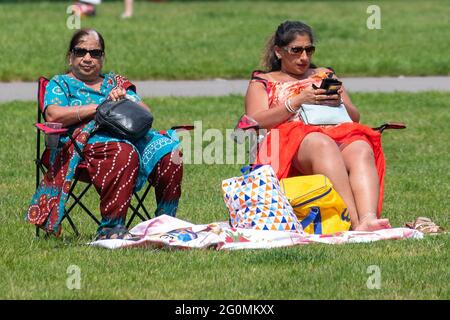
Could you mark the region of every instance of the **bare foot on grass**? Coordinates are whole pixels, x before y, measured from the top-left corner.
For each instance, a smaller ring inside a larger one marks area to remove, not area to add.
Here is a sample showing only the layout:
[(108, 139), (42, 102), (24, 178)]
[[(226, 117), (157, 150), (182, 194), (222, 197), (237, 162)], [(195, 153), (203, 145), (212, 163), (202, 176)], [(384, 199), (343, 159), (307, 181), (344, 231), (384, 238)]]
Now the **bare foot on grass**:
[(390, 223), (388, 219), (385, 219), (367, 218), (354, 229), (356, 231), (375, 231), (383, 229), (390, 229), (391, 227)]

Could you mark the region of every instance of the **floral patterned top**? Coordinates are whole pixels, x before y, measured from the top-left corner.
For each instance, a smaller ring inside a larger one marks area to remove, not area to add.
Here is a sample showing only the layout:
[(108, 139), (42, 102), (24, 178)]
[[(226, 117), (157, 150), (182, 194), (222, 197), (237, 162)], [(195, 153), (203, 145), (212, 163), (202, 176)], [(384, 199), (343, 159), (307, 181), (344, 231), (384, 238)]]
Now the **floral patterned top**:
[[(320, 86), (321, 81), (328, 76), (329, 72), (322, 71), (316, 73), (305, 79), (300, 80), (286, 81), (274, 81), (265, 79), (258, 76), (265, 73), (258, 70), (252, 73), (252, 77), (250, 82), (257, 82), (261, 83), (265, 86), (268, 96), (268, 100), (269, 108), (274, 107), (297, 95), (304, 89), (314, 84)], [(289, 118), (289, 121), (300, 121), (298, 114), (295, 114)]]

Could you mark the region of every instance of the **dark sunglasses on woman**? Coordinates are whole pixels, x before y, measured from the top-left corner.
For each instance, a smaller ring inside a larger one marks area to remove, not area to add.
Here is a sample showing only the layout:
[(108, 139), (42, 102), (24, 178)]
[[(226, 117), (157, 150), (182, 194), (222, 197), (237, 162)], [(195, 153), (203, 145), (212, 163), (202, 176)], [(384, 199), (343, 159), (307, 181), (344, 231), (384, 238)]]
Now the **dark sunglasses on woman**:
[(104, 51), (100, 49), (98, 49), (88, 50), (83, 48), (79, 48), (75, 47), (72, 51), (73, 54), (77, 57), (84, 57), (88, 52), (93, 59), (99, 59), (104, 55)]
[(302, 47), (301, 46), (295, 47), (284, 47), (282, 48), (290, 54), (291, 55), (296, 56), (300, 56), (303, 54), (304, 50), (308, 56), (311, 56), (315, 51), (315, 46), (310, 45), (312, 46)]

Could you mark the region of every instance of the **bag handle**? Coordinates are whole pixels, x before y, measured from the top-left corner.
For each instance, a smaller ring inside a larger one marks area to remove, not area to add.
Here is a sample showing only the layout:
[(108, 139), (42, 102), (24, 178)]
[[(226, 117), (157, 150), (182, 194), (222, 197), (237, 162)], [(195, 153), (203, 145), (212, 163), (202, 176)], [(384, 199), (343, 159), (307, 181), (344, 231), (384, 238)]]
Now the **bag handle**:
[(311, 207), (308, 216), (303, 219), (300, 223), (303, 229), (307, 228), (311, 223), (314, 223), (314, 234), (322, 234), (322, 231), (320, 209), (319, 207)]
[(240, 170), (242, 174), (246, 174), (251, 172), (263, 166), (264, 165), (259, 164), (259, 165), (250, 164), (252, 165), (248, 165), (241, 168)]

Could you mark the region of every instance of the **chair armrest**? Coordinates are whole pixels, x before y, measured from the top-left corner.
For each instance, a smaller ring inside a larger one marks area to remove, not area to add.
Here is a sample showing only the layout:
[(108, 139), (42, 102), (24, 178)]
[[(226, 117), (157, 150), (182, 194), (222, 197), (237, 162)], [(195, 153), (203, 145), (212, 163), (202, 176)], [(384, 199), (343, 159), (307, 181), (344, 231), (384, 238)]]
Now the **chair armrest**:
[(380, 132), (381, 134), (384, 130), (389, 129), (405, 129), (406, 127), (406, 125), (402, 122), (387, 122), (378, 127), (372, 129)]
[[(185, 130), (192, 130), (196, 127), (193, 125), (176, 125), (171, 127), (170, 130), (180, 131)], [(164, 135), (165, 134), (167, 133), (167, 130), (160, 130), (159, 133)]]
[(235, 130), (240, 129), (246, 131), (246, 130), (255, 129), (255, 130), (260, 128), (258, 122), (249, 116), (244, 114), (245, 115), (241, 116), (235, 128)]
[(171, 130), (192, 130), (196, 127), (193, 125), (179, 125), (171, 127)]
[(36, 123), (35, 125), (40, 131), (44, 132), (44, 134), (48, 135), (63, 134), (67, 133), (68, 129), (66, 128), (56, 129), (45, 126), (45, 124), (40, 123)]
[(256, 133), (256, 137), (258, 137), (258, 133), (257, 132), (260, 128), (258, 122), (249, 116), (245, 114), (239, 118), (238, 122), (235, 127), (233, 132), (231, 134), (230, 138), (234, 140), (235, 142), (239, 144), (243, 144), (245, 141), (246, 137), (254, 133)]

